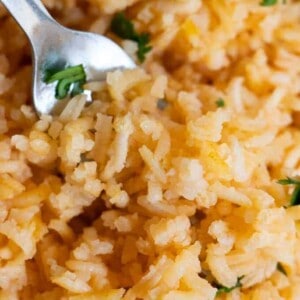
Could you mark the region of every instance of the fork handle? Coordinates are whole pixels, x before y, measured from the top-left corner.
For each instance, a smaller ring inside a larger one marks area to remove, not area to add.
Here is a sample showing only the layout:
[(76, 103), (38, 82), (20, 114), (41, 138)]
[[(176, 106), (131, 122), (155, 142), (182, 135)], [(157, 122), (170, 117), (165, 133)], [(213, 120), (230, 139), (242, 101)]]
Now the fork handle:
[(0, 0), (0, 3), (2, 3), (21, 27), (31, 41), (32, 45), (38, 38), (39, 34), (35, 34), (43, 27), (48, 25), (52, 25), (58, 24), (54, 20), (50, 15), (40, 0)]

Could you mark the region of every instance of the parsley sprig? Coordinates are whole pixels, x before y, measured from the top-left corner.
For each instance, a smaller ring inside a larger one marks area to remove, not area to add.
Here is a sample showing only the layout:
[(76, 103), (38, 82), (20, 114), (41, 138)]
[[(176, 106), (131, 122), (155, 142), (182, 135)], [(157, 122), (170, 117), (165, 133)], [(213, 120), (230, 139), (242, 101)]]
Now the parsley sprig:
[(263, 1), (259, 4), (262, 6), (272, 6), (276, 4), (277, 4), (277, 0), (261, 0)]
[[(277, 4), (278, 0), (262, 0), (260, 3), (261, 6), (272, 6)], [(286, 4), (286, 0), (282, 0), (282, 4)]]
[(241, 276), (237, 278), (237, 281), (235, 285), (231, 287), (228, 287), (220, 285), (217, 286), (218, 290), (216, 296), (218, 296), (223, 293), (229, 293), (235, 289), (238, 288), (242, 287), (242, 285), (241, 280), (246, 276)]
[(76, 66), (68, 67), (62, 70), (59, 70), (55, 68), (50, 68), (45, 70), (44, 75), (43, 81), (48, 84), (53, 83), (57, 81), (55, 92), (55, 97), (58, 99), (63, 99), (69, 95), (72, 97), (79, 94), (83, 93), (83, 84), (86, 83), (86, 74), (84, 68), (82, 64)]
[(287, 178), (278, 180), (277, 182), (282, 185), (294, 185), (295, 187), (295, 188), (291, 196), (290, 202), (290, 206), (300, 205), (300, 180), (295, 179), (288, 177)]
[(219, 99), (215, 102), (217, 107), (225, 107), (225, 103), (224, 99), (220, 98), (217, 98)]
[(300, 181), (299, 180), (288, 177), (287, 178), (278, 180), (278, 183), (282, 185), (300, 185)]
[(121, 38), (131, 40), (136, 42), (138, 46), (137, 55), (138, 58), (140, 62), (144, 62), (146, 55), (152, 48), (150, 44), (149, 45), (150, 39), (150, 35), (147, 33), (142, 33), (140, 34), (136, 32), (133, 23), (128, 19), (126, 17), (123, 13), (117, 13), (113, 18), (111, 24), (111, 31)]

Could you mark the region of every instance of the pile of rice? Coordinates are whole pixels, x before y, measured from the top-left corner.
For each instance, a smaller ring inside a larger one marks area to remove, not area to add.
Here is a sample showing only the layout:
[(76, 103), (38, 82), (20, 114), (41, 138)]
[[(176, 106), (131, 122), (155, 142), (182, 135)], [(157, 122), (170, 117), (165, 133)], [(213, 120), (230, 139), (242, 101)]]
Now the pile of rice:
[[(0, 9), (0, 299), (68, 299), (72, 300), (119, 299), (207, 300), (214, 299), (248, 299), (257, 300), (300, 299), (300, 206), (289, 206), (292, 188), (278, 184), (278, 179), (300, 176), (300, 2), (295, 0), (279, 1), (274, 6), (261, 6), (259, 0), (50, 0), (44, 0), (52, 15), (66, 26), (106, 34), (115, 39), (134, 57), (136, 48), (135, 42), (120, 40), (109, 31), (112, 15), (123, 10), (132, 21), (137, 31), (150, 33), (152, 49), (142, 66), (134, 70), (118, 71), (108, 74), (106, 82), (88, 82), (85, 87), (93, 92), (94, 103), (86, 107), (84, 95), (74, 97), (59, 116), (36, 116), (31, 103), (31, 69), (30, 49), (27, 39), (4, 9)], [(234, 287), (240, 280), (240, 286), (227, 293), (217, 293), (218, 287)], [(222, 98), (224, 106), (216, 105)]]

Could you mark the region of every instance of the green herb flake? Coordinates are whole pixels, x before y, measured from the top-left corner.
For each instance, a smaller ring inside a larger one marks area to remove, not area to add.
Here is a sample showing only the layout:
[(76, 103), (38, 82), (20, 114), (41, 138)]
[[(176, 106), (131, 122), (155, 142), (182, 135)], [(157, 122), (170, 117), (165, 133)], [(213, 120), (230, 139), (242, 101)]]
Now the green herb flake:
[(240, 278), (239, 276), (235, 285), (231, 287), (227, 287), (220, 285), (217, 286), (218, 290), (216, 296), (218, 296), (223, 293), (229, 293), (233, 291), (234, 289), (242, 287), (242, 285), (241, 280), (246, 276), (240, 276)]
[(225, 101), (221, 98), (220, 98), (215, 102), (217, 107), (225, 107)]
[(147, 33), (142, 33), (140, 34), (136, 32), (133, 23), (128, 19), (126, 17), (123, 13), (117, 13), (113, 18), (111, 24), (111, 31), (118, 36), (123, 39), (126, 39), (131, 40), (136, 42), (138, 46), (137, 55), (138, 58), (141, 63), (144, 62), (146, 55), (152, 48), (150, 44), (150, 35)]
[(282, 264), (278, 262), (277, 265), (277, 270), (286, 276), (287, 276), (287, 272), (286, 271), (282, 265)]
[(48, 83), (50, 83), (51, 78), (57, 73), (63, 70), (63, 68), (60, 68), (55, 66), (55, 67), (48, 68), (43, 71), (43, 82)]
[(279, 184), (284, 185), (300, 185), (300, 181), (289, 177), (285, 178), (287, 179), (281, 179), (277, 181)]
[(73, 97), (77, 95), (82, 94), (84, 91), (83, 86), (86, 82), (86, 80), (80, 80), (78, 81), (77, 81), (73, 83), (73, 87), (71, 93), (71, 97)]
[(259, 4), (262, 6), (272, 6), (276, 4), (277, 4), (277, 0), (261, 0), (263, 1)]
[(290, 206), (293, 206), (300, 205), (300, 187), (298, 184), (294, 190), (291, 196), (290, 202)]
[(147, 33), (142, 33), (137, 41), (138, 45), (137, 55), (140, 62), (144, 62), (145, 58), (146, 58), (146, 54), (150, 51), (151, 51), (152, 47), (149, 43), (150, 41), (150, 35)]
[(162, 98), (163, 99), (158, 99), (157, 104), (157, 108), (160, 110), (165, 110), (169, 104), (166, 99)]
[(83, 93), (83, 86), (86, 82), (86, 74), (84, 68), (82, 64), (76, 66), (68, 67), (62, 70), (52, 69), (46, 69), (44, 72), (44, 76), (43, 81), (48, 84), (53, 83), (57, 81), (55, 92), (55, 97), (58, 99), (63, 99), (69, 95), (72, 97), (79, 94)]
[(112, 32), (119, 36), (119, 37), (123, 39), (127, 39), (131, 40), (135, 39), (136, 35), (137, 35), (134, 28), (133, 23), (125, 17), (124, 13), (117, 13), (113, 18), (111, 24), (111, 28)]
[(276, 182), (282, 185), (294, 185), (295, 187), (295, 188), (291, 196), (290, 203), (289, 207), (290, 206), (293, 206), (300, 205), (300, 182), (299, 180), (288, 177), (285, 179), (281, 179)]

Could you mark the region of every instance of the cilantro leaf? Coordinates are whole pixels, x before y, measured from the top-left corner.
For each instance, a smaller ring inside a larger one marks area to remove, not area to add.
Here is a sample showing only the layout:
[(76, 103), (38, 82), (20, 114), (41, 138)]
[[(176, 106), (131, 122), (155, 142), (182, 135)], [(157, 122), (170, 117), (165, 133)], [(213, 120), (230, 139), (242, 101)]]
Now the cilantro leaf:
[(123, 13), (117, 13), (113, 18), (111, 24), (111, 31), (121, 38), (131, 40), (136, 42), (138, 46), (137, 55), (138, 58), (140, 62), (144, 61), (147, 53), (152, 49), (151, 45), (149, 44), (150, 40), (150, 35), (147, 33), (142, 33), (140, 34), (136, 32), (133, 23), (128, 19), (126, 17)]
[(286, 276), (287, 276), (287, 272), (286, 271), (280, 262), (278, 262), (277, 265), (277, 270)]
[(225, 101), (221, 98), (217, 98), (219, 99), (215, 102), (217, 106), (218, 107), (225, 107)]
[(277, 0), (261, 0), (263, 1), (259, 4), (262, 6), (271, 6), (277, 4)]
[(281, 179), (277, 181), (279, 184), (284, 185), (295, 185), (295, 188), (291, 196), (290, 202), (290, 206), (300, 205), (300, 180), (295, 179), (288, 177), (285, 179)]
[(55, 92), (55, 97), (58, 99), (63, 99), (70, 94), (72, 97), (83, 92), (83, 86), (86, 81), (86, 74), (84, 70), (83, 65), (78, 65), (76, 66), (68, 67), (62, 70), (53, 69), (49, 68), (44, 71), (44, 76), (43, 81), (48, 84), (53, 83), (57, 81)]
[(142, 63), (145, 59), (145, 57), (148, 52), (152, 50), (152, 46), (149, 45), (150, 39), (150, 35), (146, 33), (143, 33), (138, 37), (137, 41), (138, 45), (138, 49), (137, 54), (138, 58)]
[(124, 13), (117, 13), (113, 18), (111, 24), (111, 31), (123, 39), (135, 40), (137, 35), (134, 28), (133, 23), (125, 17)]
[[(50, 83), (64, 79), (69, 78), (72, 76), (80, 75), (84, 74), (84, 70), (82, 65), (76, 65), (78, 66), (69, 67), (63, 70), (60, 70), (56, 72), (52, 73), (52, 75), (45, 80), (46, 83)], [(54, 71), (50, 69), (50, 73)], [(48, 75), (49, 73), (49, 68), (48, 70)]]
[(279, 184), (284, 185), (300, 185), (300, 181), (289, 177), (285, 178), (287, 179), (281, 179), (277, 181)]
[(84, 92), (83, 85), (87, 82), (83, 79), (81, 79), (75, 82), (73, 82), (73, 87), (71, 93), (71, 97), (73, 97), (77, 95), (82, 94)]
[(290, 206), (293, 206), (300, 205), (300, 186), (298, 185), (297, 185), (294, 190), (291, 196), (290, 202)]
[(53, 75), (63, 70), (63, 68), (61, 67), (53, 66), (55, 67), (48, 68), (43, 71), (43, 82), (48, 83), (50, 83), (50, 77), (51, 79)]
[(241, 280), (246, 276), (240, 276), (240, 278), (239, 276), (235, 285), (231, 287), (227, 287), (220, 285), (217, 286), (218, 290), (216, 296), (218, 296), (223, 293), (229, 293), (235, 289), (238, 288), (242, 287), (242, 285)]

